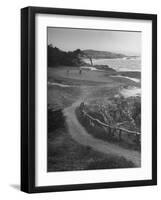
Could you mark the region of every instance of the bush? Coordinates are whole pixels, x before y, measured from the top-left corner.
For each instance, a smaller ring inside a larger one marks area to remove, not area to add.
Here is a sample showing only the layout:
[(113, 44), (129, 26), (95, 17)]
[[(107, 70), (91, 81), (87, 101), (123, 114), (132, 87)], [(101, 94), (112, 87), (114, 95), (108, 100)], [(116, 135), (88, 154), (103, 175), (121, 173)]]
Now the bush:
[(48, 136), (50, 136), (50, 132), (56, 131), (56, 130), (60, 128), (64, 128), (65, 126), (65, 118), (63, 114), (61, 109), (57, 110), (54, 111), (52, 107), (49, 104), (48, 106)]
[(51, 46), (53, 45), (48, 45), (48, 67), (52, 67), (64, 65), (65, 66), (80, 66), (83, 62), (80, 57), (81, 51), (80, 49), (74, 50), (76, 51), (71, 51), (67, 52), (63, 51), (56, 47)]

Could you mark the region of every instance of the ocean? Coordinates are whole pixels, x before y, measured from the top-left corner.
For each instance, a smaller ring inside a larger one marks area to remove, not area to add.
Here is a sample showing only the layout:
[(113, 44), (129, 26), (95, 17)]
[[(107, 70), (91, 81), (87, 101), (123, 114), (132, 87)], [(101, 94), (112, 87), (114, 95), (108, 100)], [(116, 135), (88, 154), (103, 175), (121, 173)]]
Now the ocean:
[[(136, 58), (132, 59), (92, 59), (94, 65), (107, 65), (112, 68), (116, 70), (117, 71), (141, 71), (141, 59), (139, 58), (134, 59)], [(89, 59), (84, 59), (85, 62), (90, 63)]]

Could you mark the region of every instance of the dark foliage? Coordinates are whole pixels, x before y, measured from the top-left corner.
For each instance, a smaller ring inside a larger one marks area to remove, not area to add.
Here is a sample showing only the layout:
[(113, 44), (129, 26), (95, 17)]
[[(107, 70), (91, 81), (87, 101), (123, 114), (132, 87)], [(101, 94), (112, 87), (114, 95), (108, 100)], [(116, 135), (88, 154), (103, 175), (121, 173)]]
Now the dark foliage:
[(71, 51), (67, 52), (63, 51), (56, 47), (51, 46), (53, 45), (48, 45), (47, 54), (48, 52), (48, 67), (63, 66), (79, 66), (84, 63), (83, 62), (81, 59), (81, 53), (82, 53), (80, 49), (74, 50), (76, 51)]
[(95, 118), (99, 119), (99, 120), (112, 126), (119, 126), (128, 130), (141, 132), (141, 102), (140, 97), (132, 97), (126, 98), (122, 96), (121, 96), (113, 98), (109, 99), (108, 98), (108, 103), (104, 102), (104, 104), (97, 104), (88, 106), (86, 109), (89, 114)]
[[(137, 97), (125, 98), (122, 96), (116, 98), (112, 98), (107, 104), (101, 105), (102, 104), (97, 105), (97, 104), (85, 106), (85, 109), (88, 114), (94, 118), (99, 120), (104, 123), (111, 125), (113, 127), (118, 127), (133, 131), (137, 131), (140, 132), (141, 128), (141, 108), (140, 97)], [(83, 116), (80, 112), (80, 108), (76, 108), (76, 115), (80, 123), (84, 126), (88, 133), (93, 135), (95, 137), (106, 141), (106, 140), (119, 145), (125, 148), (130, 149), (136, 150), (140, 151), (141, 149), (140, 143), (138, 139), (134, 134), (129, 135), (124, 133), (121, 137), (121, 141), (118, 132), (117, 133), (115, 129), (112, 129), (104, 128), (96, 123), (92, 125), (88, 119), (87, 117)]]
[(65, 126), (65, 118), (61, 110), (62, 109), (57, 110), (53, 110), (53, 109), (49, 104), (48, 106), (48, 136), (50, 136), (50, 132), (52, 132), (58, 129), (59, 128), (61, 128)]

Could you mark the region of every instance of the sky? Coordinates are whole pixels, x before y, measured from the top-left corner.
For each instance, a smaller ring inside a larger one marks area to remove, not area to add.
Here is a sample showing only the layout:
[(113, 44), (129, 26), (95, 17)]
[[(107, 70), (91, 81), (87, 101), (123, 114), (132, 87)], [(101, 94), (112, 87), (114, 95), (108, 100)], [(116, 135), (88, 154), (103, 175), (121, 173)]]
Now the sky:
[(122, 53), (128, 55), (141, 55), (141, 32), (116, 31), (108, 30), (104, 30), (84, 29), (62, 28), (60, 28), (48, 27), (48, 44), (52, 44), (55, 48), (55, 46), (62, 50), (67, 51), (72, 51), (76, 49), (82, 49), (80, 50), (90, 49), (104, 51), (110, 51), (116, 53)]

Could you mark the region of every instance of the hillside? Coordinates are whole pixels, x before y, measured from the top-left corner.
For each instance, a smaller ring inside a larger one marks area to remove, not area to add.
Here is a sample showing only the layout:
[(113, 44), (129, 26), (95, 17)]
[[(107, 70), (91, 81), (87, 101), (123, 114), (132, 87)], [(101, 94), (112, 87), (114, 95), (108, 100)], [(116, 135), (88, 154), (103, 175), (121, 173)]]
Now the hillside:
[[(84, 61), (83, 58), (89, 58), (91, 62), (92, 67), (93, 66), (92, 59), (99, 59), (103, 58), (103, 59), (122, 58), (128, 58), (127, 56), (123, 54), (119, 54), (106, 51), (87, 50), (83, 50), (77, 49), (73, 51), (64, 51), (56, 47), (51, 46), (53, 45), (48, 45), (48, 63), (48, 67), (67, 66), (73, 66), (77, 67), (85, 65), (90, 65)], [(106, 67), (107, 66), (100, 66), (99, 68)], [(95, 66), (98, 68), (99, 66)]]
[(97, 59), (110, 58), (108, 59), (117, 58), (122, 58), (127, 57), (126, 55), (122, 54), (115, 53), (107, 51), (100, 51), (88, 49), (89, 50), (83, 50), (84, 55), (85, 53), (84, 57), (87, 57), (85, 56)]

